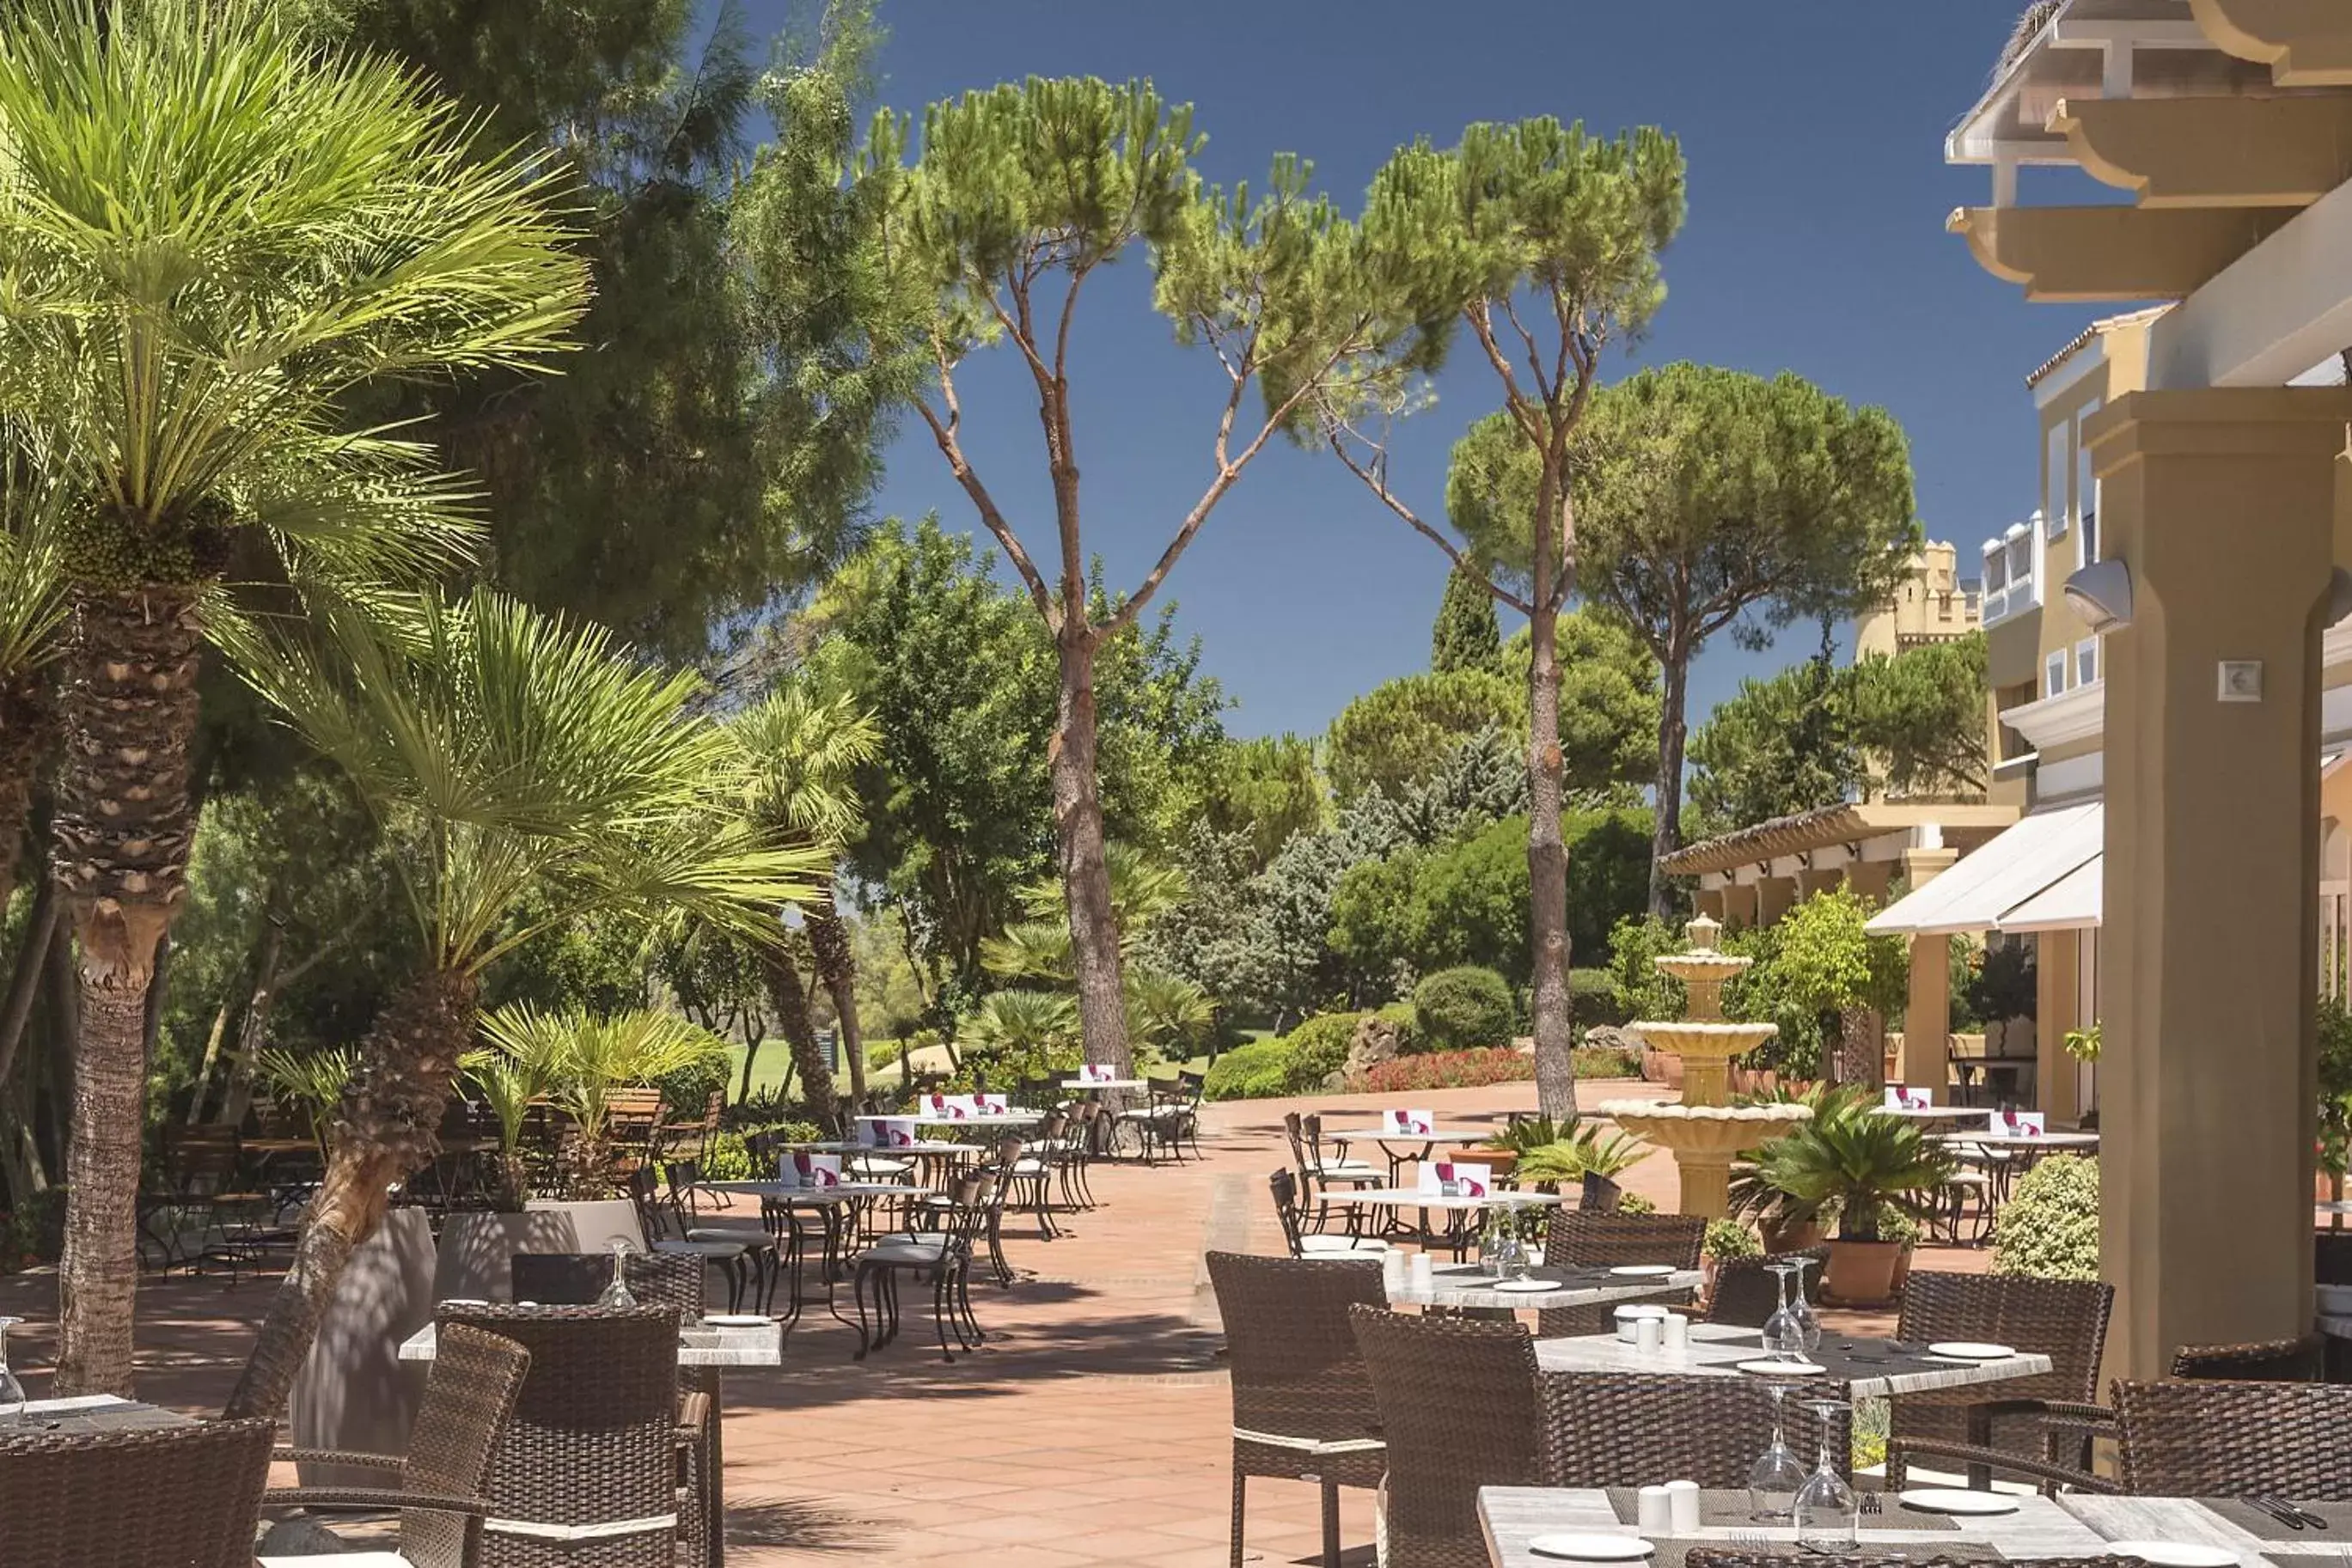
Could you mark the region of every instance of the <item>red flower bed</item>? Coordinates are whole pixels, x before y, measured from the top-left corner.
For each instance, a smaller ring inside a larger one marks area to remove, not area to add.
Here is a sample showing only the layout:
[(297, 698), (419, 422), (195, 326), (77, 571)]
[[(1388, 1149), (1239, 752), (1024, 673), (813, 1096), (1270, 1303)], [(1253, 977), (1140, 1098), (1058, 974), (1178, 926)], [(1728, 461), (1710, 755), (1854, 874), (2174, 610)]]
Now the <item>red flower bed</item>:
[(1502, 1082), (1533, 1080), (1536, 1071), (1533, 1058), (1507, 1046), (1402, 1056), (1374, 1065), (1360, 1075), (1360, 1092), (1391, 1092), (1484, 1086)]

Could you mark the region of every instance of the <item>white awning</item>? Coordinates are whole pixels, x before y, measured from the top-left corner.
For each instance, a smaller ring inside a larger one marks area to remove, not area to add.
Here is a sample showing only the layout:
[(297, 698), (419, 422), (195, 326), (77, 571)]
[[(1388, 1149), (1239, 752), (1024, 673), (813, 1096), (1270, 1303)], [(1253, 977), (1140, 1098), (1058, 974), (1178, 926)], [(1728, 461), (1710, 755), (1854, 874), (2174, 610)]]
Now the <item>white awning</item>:
[(2003, 914), (1996, 924), (2002, 932), (2029, 932), (2096, 927), (2101, 924), (2104, 871), (2103, 855), (2094, 855), (2088, 862)]
[(1949, 869), (1884, 910), (1867, 923), (1866, 930), (1877, 935), (1925, 935), (2005, 929), (2004, 917), (2099, 856), (2104, 843), (2103, 806), (2095, 800), (2031, 814), (1960, 859)]

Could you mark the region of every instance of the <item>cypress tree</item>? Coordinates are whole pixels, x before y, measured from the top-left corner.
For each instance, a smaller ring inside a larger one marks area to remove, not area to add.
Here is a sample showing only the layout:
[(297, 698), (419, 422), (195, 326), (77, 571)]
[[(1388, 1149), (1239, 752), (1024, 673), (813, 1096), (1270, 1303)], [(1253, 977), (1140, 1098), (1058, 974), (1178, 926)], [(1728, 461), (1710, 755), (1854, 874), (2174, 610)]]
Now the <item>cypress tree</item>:
[(1440, 674), (1474, 669), (1501, 673), (1501, 640), (1494, 600), (1486, 585), (1456, 568), (1450, 572), (1432, 632), (1432, 671)]

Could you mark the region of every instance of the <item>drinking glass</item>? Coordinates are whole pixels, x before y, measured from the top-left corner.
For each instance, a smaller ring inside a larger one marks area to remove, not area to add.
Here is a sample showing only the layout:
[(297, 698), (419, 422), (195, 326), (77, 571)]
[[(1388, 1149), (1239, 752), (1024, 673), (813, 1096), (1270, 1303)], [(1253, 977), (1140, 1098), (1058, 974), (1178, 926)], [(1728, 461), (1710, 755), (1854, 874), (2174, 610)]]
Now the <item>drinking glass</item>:
[(1778, 1304), (1762, 1329), (1762, 1348), (1770, 1359), (1787, 1362), (1801, 1361), (1805, 1356), (1802, 1325), (1790, 1308), (1788, 1282), (1796, 1270), (1795, 1264), (1786, 1261), (1776, 1261), (1766, 1264), (1767, 1269), (1775, 1275), (1778, 1282)]
[(1751, 1467), (1748, 1479), (1753, 1521), (1778, 1524), (1790, 1519), (1797, 1492), (1808, 1478), (1808, 1471), (1786, 1440), (1783, 1423), (1786, 1386), (1775, 1383), (1768, 1388), (1773, 1405), (1770, 1445)]
[(1791, 1259), (1795, 1270), (1794, 1297), (1788, 1309), (1798, 1323), (1802, 1350), (1807, 1355), (1817, 1348), (1822, 1336), (1822, 1324), (1806, 1294), (1806, 1272), (1818, 1260), (1811, 1258)]
[(6, 1336), (8, 1329), (25, 1320), (19, 1317), (0, 1315), (0, 1429), (16, 1425), (22, 1421), (26, 1402), (25, 1388), (10, 1368), (7, 1355)]
[(1843, 1401), (1809, 1400), (1804, 1403), (1820, 1419), (1821, 1436), (1817, 1467), (1798, 1490), (1792, 1504), (1792, 1521), (1800, 1546), (1815, 1552), (1851, 1552), (1856, 1543), (1858, 1499), (1853, 1489), (1840, 1477), (1832, 1464), (1831, 1447), (1834, 1416), (1849, 1408)]
[(613, 1259), (613, 1275), (600, 1295), (596, 1304), (601, 1308), (632, 1309), (638, 1304), (628, 1287), (625, 1277), (627, 1257), (636, 1249), (626, 1239), (616, 1238), (609, 1244)]

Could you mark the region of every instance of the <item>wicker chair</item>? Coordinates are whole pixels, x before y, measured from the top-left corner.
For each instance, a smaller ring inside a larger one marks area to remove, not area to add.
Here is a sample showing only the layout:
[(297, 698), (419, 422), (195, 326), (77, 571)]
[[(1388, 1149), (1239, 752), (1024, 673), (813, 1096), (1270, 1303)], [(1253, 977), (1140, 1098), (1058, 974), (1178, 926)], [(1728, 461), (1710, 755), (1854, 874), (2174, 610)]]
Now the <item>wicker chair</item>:
[[(1744, 1489), (1750, 1468), (1769, 1443), (1774, 1416), (1770, 1388), (1759, 1382), (1716, 1375), (1548, 1373), (1540, 1375), (1548, 1486), (1592, 1488), (1641, 1486), (1665, 1476), (1693, 1479), (1705, 1488)], [(1790, 1446), (1808, 1462), (1819, 1450), (1822, 1417), (1804, 1406), (1805, 1391), (1796, 1389), (1787, 1402), (1782, 1430)], [(1842, 1410), (1831, 1417), (1829, 1449), (1843, 1474), (1850, 1473), (1851, 1412)]]
[[(1937, 1568), (2117, 1568), (2117, 1564), (2135, 1560), (2108, 1556), (2075, 1558), (2007, 1558), (1983, 1559), (1958, 1557), (1937, 1553), (1931, 1559)], [(1789, 1556), (1694, 1548), (1685, 1557), (1685, 1568), (1786, 1568), (1791, 1560)], [(1800, 1559), (1807, 1568), (1918, 1568), (1920, 1548), (1913, 1547), (1910, 1554), (1808, 1554)]]
[(1391, 1249), (1386, 1241), (1341, 1234), (1327, 1234), (1307, 1229), (1298, 1207), (1298, 1176), (1290, 1169), (1281, 1169), (1270, 1174), (1269, 1184), (1273, 1201), (1291, 1254), (1295, 1258), (1333, 1259), (1338, 1258), (1369, 1258), (1376, 1260)]
[(255, 1418), (67, 1436), (31, 1429), (0, 1437), (0, 1563), (43, 1568), (252, 1568), (254, 1538), (275, 1428), (272, 1421)]
[(2310, 1384), (2207, 1381), (2173, 1383), (2119, 1383), (2116, 1389), (2125, 1490), (2142, 1495), (2208, 1497), (2262, 1491), (2307, 1501), (2352, 1501), (2352, 1449), (2342, 1438), (2352, 1419), (2352, 1387)]
[(2297, 1338), (2216, 1346), (2182, 1346), (2175, 1352), (2169, 1375), (2177, 1380), (2315, 1383), (2323, 1380), (2325, 1340), (2321, 1335), (2312, 1334)]
[(1985, 1486), (1994, 1467), (2031, 1475), (2049, 1484), (2082, 1484), (2088, 1438), (2109, 1431), (2112, 1414), (2094, 1402), (2114, 1291), (2103, 1282), (1914, 1270), (1905, 1287), (1895, 1337), (1920, 1344), (1945, 1341), (1994, 1342), (2051, 1355), (2054, 1369), (2046, 1375), (2004, 1382), (2000, 1398), (1987, 1401), (1978, 1390), (1963, 1388), (1899, 1396), (1892, 1403), (1887, 1465), (1890, 1480), (1899, 1480), (1909, 1459), (1933, 1458), (1965, 1461), (1971, 1486)]
[[(455, 1322), (438, 1333), (436, 1352), (405, 1456), (280, 1448), (273, 1455), (278, 1460), (376, 1468), (394, 1471), (394, 1484), (387, 1489), (303, 1487), (270, 1490), (263, 1497), (264, 1508), (299, 1508), (312, 1512), (341, 1509), (400, 1511), (398, 1553), (409, 1568), (477, 1568), (488, 1504), (484, 1493), (491, 1458), (530, 1365), (530, 1354), (513, 1340)], [(318, 1553), (314, 1559), (325, 1568), (336, 1559)], [(274, 1563), (286, 1559), (265, 1550)]]
[[(1671, 1214), (1599, 1213), (1559, 1207), (1550, 1210), (1544, 1259), (1549, 1266), (1601, 1267), (1632, 1264), (1671, 1264), (1680, 1269), (1697, 1270), (1701, 1265), (1706, 1222), (1703, 1217)], [(1537, 1334), (1547, 1339), (1612, 1331), (1613, 1308), (1606, 1304), (1548, 1309), (1538, 1312)]]
[(1227, 1337), (1234, 1405), (1232, 1564), (1243, 1563), (1247, 1477), (1315, 1480), (1321, 1490), (1324, 1563), (1332, 1568), (1339, 1563), (1338, 1488), (1379, 1486), (1387, 1467), (1375, 1396), (1349, 1312), (1351, 1307), (1379, 1308), (1384, 1301), (1381, 1270), (1363, 1261), (1281, 1260), (1213, 1251), (1205, 1258)]
[[(543, 1305), (593, 1305), (611, 1281), (613, 1272), (610, 1254), (518, 1252), (512, 1255), (513, 1292), (516, 1299)], [(637, 1304), (670, 1307), (687, 1322), (698, 1322), (705, 1310), (705, 1260), (699, 1256), (638, 1252), (627, 1256), (624, 1276)]]
[(1707, 1322), (1761, 1329), (1780, 1304), (1780, 1280), (1769, 1270), (1770, 1264), (1795, 1260), (1810, 1260), (1820, 1269), (1826, 1269), (1828, 1248), (1822, 1246), (1760, 1257), (1730, 1260), (1719, 1264), (1704, 1316)]
[(1544, 1483), (1543, 1427), (1533, 1341), (1518, 1324), (1434, 1316), (1407, 1316), (1360, 1304), (1349, 1310), (1376, 1396), (1390, 1462), (1382, 1500), (1385, 1568), (1489, 1568), (1476, 1507), (1477, 1492), (1482, 1486), (1533, 1486)]
[(438, 1317), (444, 1334), (453, 1323), (475, 1326), (516, 1341), (533, 1358), (491, 1462), (486, 1489), (492, 1517), (484, 1535), (481, 1568), (672, 1568), (682, 1515), (693, 1512), (677, 1474), (681, 1431), (698, 1431), (709, 1418), (700, 1408), (680, 1412), (677, 1387), (678, 1312), (674, 1309), (445, 1305)]

